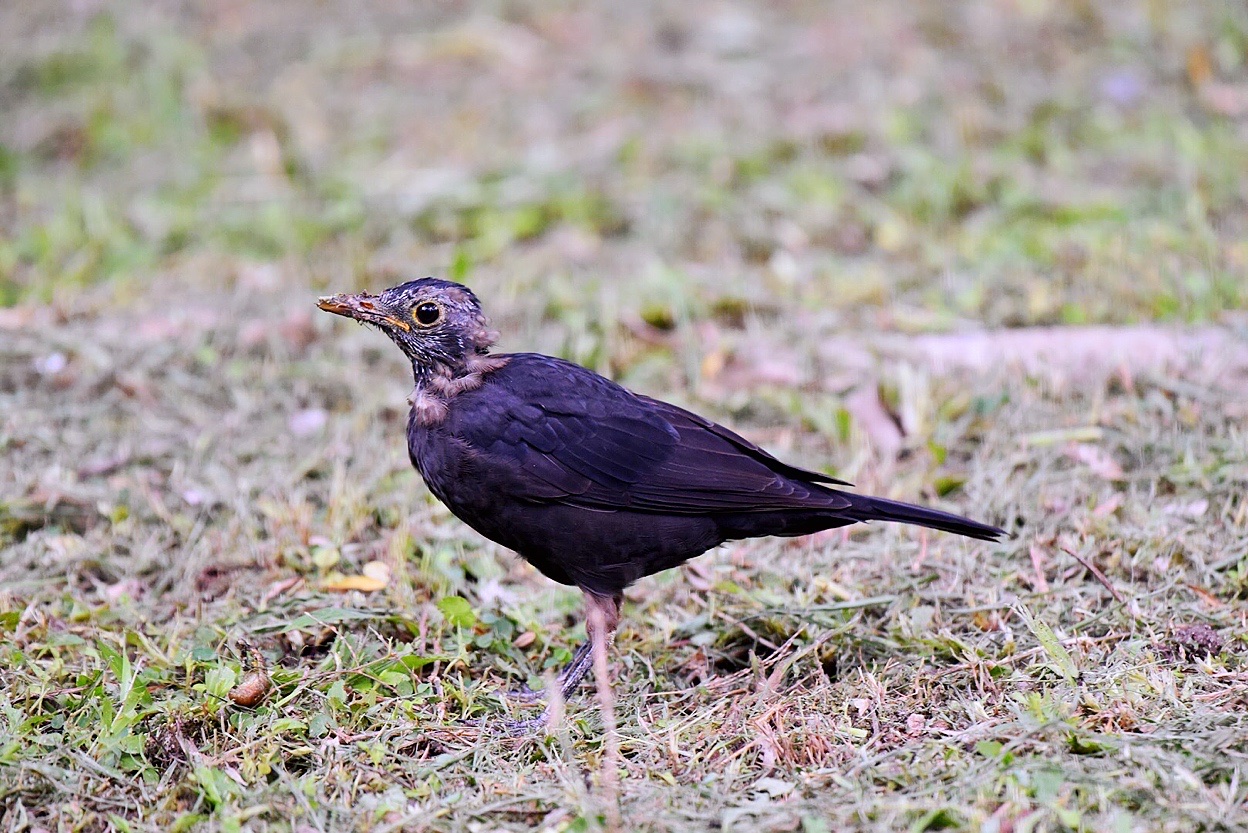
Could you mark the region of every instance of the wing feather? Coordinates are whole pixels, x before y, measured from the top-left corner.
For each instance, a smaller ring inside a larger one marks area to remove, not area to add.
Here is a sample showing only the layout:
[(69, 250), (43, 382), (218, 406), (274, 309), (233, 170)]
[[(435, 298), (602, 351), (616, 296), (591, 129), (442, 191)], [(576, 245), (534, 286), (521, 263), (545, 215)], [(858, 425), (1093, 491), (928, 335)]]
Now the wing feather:
[(560, 502), (598, 509), (680, 514), (763, 511), (800, 508), (836, 510), (849, 507), (849, 498), (822, 485), (842, 481), (785, 464), (730, 430), (670, 404), (635, 394), (577, 365), (535, 354), (514, 354), (503, 368), (490, 374), (485, 386), (457, 397), (446, 427), (473, 450), (482, 464), (506, 471), (505, 485), (527, 500)]

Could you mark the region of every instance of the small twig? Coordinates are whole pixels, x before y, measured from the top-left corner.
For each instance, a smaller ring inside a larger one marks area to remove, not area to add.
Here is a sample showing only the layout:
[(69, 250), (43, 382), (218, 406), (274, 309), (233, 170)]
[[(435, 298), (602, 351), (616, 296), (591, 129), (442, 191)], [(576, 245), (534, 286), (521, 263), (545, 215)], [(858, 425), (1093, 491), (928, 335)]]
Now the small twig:
[(1077, 553), (1062, 545), (1061, 549), (1074, 558), (1090, 572), (1098, 582), (1108, 590), (1116, 601), (1121, 604), (1125, 603), (1123, 597), (1112, 584), (1102, 571), (1089, 561)]
[(76, 475), (79, 480), (83, 480), (95, 477), (107, 476), (129, 465), (135, 459), (133, 455), (127, 451), (108, 458), (93, 461), (84, 465), (77, 470)]
[[(1220, 571), (1237, 564), (1245, 559), (1246, 556), (1241, 552), (1236, 552), (1231, 555), (1217, 561), (1211, 564), (1206, 565), (1207, 569), (1214, 572)], [(1248, 507), (1248, 501), (1243, 504)]]
[(798, 615), (808, 612), (829, 612), (851, 610), (892, 604), (902, 598), (902, 594), (892, 594), (826, 604), (812, 605), (798, 609), (781, 607), (772, 607), (764, 608), (745, 617), (742, 621), (746, 621), (768, 615)]

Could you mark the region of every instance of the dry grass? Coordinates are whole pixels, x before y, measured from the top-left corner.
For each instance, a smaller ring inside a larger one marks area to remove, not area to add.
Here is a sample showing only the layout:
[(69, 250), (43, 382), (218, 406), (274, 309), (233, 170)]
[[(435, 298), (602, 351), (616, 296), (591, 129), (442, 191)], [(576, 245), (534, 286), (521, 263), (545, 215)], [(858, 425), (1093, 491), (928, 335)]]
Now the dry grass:
[[(1248, 260), (1248, 18), (1220, 4), (989, 3), (655, 7), (505, 5), (478, 9), (206, 4), (0, 9), (0, 371), (0, 823), (8, 830), (591, 830), (691, 830), (1236, 830), (1248, 827), (1244, 596), (1248, 596), (1248, 347), (1244, 329)], [(377, 334), (312, 315), (317, 292), (381, 286), (393, 272), (461, 276), (484, 298), (509, 348), (556, 352), (727, 421), (775, 451), (894, 497), (926, 501), (1009, 526), (1018, 537), (995, 546), (881, 526), (803, 539), (738, 542), (630, 590), (612, 660), (615, 733), (606, 735), (589, 685), (548, 737), (512, 738), (474, 725), (531, 713), (504, 700), (504, 689), (549, 677), (583, 635), (578, 594), (550, 584), (458, 523), (423, 490), (402, 449), (408, 379), (397, 352)], [(1181, 346), (1090, 367), (1083, 346), (1117, 331), (1053, 331), (1042, 361), (1023, 361), (1019, 336), (998, 343), (1006, 364), (959, 361), (959, 333), (990, 326), (1156, 323)]]

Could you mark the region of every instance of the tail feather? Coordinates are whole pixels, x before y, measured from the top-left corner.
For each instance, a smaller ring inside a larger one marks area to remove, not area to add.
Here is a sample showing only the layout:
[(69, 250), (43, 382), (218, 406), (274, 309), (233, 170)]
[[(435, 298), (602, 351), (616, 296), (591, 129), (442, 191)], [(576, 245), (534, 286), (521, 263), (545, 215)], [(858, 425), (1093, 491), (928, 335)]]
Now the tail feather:
[(853, 499), (852, 509), (839, 513), (859, 521), (879, 520), (889, 522), (913, 524), (987, 541), (995, 541), (1008, 534), (1004, 530), (950, 513), (877, 497), (843, 493)]

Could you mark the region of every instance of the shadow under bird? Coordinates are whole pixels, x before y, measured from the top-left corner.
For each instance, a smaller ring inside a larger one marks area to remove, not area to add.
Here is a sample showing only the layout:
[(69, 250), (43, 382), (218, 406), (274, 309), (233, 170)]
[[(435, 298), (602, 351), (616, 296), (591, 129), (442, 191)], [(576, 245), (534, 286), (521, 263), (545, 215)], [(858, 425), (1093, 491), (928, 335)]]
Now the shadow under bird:
[[(1001, 529), (945, 512), (832, 488), (851, 484), (783, 462), (731, 430), (677, 406), (634, 393), (585, 368), (561, 359), (533, 353), (491, 354), (497, 338), (471, 289), (453, 282), (425, 277), (373, 294), (343, 294), (319, 299), (319, 308), (380, 328), (409, 358), (415, 381), (407, 430), (408, 454), (432, 493), (460, 519), (482, 535), (516, 552), (550, 579), (582, 589), (586, 600), (589, 637), (557, 680), (563, 697), (568, 699), (592, 665), (595, 651), (604, 652), (617, 627), (623, 590), (638, 579), (674, 567), (726, 541), (763, 536), (799, 536), (869, 520), (909, 523), (993, 542), (1005, 534)], [(546, 721), (544, 716), (520, 725), (536, 726)]]

